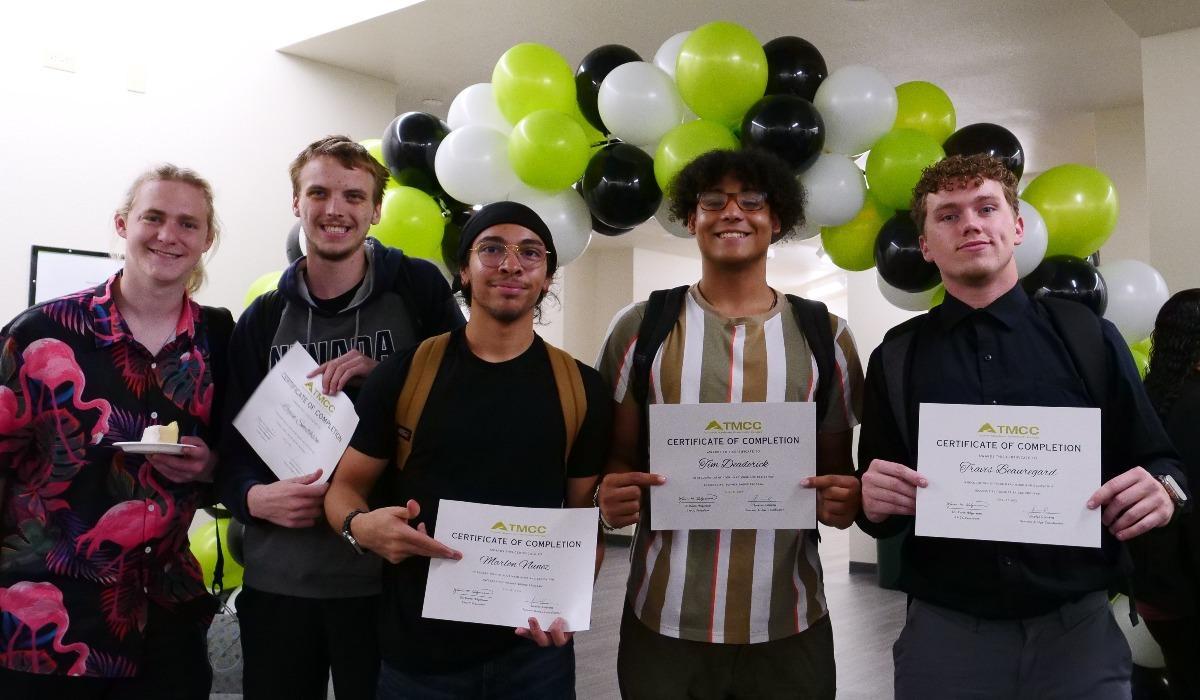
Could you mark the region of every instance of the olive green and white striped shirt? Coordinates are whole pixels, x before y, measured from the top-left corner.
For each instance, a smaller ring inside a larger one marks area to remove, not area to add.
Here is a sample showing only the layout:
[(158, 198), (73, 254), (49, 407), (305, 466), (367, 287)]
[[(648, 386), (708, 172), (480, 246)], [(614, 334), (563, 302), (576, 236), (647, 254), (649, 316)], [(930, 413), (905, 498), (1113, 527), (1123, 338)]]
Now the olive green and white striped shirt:
[[(804, 530), (719, 530), (655, 531), (639, 526), (634, 542), (627, 598), (635, 614), (649, 628), (663, 635), (696, 641), (726, 643), (757, 643), (797, 634), (827, 615), (820, 562), (815, 544)], [(652, 362), (648, 398), (652, 403), (717, 403), (814, 401), (818, 366), (783, 294), (778, 304), (765, 314), (736, 318), (724, 318), (691, 287), (678, 320)], [(842, 432), (856, 426), (861, 410), (862, 370), (855, 345), (844, 319), (829, 315), (835, 341), (836, 376), (827, 411), (818, 410), (820, 432)], [(640, 301), (615, 316), (598, 363), (601, 374), (613, 389), (617, 403), (635, 402), (629, 387), (633, 352), (646, 304)]]

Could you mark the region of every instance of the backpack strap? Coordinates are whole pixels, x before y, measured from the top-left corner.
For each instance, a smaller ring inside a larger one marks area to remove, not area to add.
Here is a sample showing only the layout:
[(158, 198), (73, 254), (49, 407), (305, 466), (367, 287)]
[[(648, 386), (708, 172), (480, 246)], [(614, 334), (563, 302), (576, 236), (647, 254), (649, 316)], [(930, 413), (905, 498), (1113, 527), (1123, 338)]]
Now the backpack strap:
[(644, 409), (648, 402), (649, 382), (651, 367), (655, 356), (677, 321), (689, 286), (685, 285), (667, 290), (658, 290), (651, 292), (646, 305), (635, 344), (630, 377), (630, 386), (636, 400)]
[[(214, 389), (210, 420), (210, 424), (218, 429), (222, 425), (221, 414), (224, 403), (224, 391), (229, 371), (229, 351), (230, 339), (235, 325), (230, 311), (226, 308), (201, 306), (201, 317), (207, 339)], [(220, 530), (221, 526), (220, 519), (215, 519), (216, 559), (210, 591), (215, 596), (220, 596), (224, 588), (223, 580), (224, 564)]]
[(817, 386), (814, 398), (820, 417), (824, 418), (828, 410), (829, 400), (838, 372), (837, 368), (831, 317), (825, 304), (787, 293), (786, 297), (791, 306), (798, 325), (806, 339), (817, 367)]
[(564, 468), (570, 456), (575, 439), (583, 425), (587, 410), (587, 399), (581, 373), (575, 359), (569, 353), (545, 342), (563, 413), (566, 435), (564, 461)]
[(1107, 404), (1108, 394), (1107, 387), (1108, 361), (1100, 318), (1089, 308), (1078, 302), (1052, 297), (1042, 297), (1039, 301), (1047, 312), (1052, 325), (1066, 347), (1077, 372), (1094, 403), (1102, 408)]
[(402, 470), (411, 451), (418, 423), (449, 342), (450, 335), (448, 332), (424, 340), (416, 349), (407, 375), (397, 401), (395, 419), (398, 434), (396, 464), (398, 470)]

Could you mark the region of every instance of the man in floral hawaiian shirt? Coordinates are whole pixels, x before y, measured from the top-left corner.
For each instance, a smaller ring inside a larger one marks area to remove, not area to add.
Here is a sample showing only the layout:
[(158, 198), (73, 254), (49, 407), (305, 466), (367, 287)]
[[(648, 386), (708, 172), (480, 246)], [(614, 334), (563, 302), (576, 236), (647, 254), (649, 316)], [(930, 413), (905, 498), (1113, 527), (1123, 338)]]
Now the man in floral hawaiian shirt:
[[(231, 324), (227, 311), (205, 309), (190, 299), (203, 277), (201, 258), (218, 236), (210, 186), (193, 172), (165, 164), (138, 177), (115, 217), (116, 232), (127, 242), (124, 269), (97, 287), (41, 304), (22, 313), (0, 332), (0, 698), (207, 698), (211, 681), (204, 636), (215, 607), (188, 544), (187, 529), (195, 511), (206, 500), (213, 467), (214, 352), (224, 352), (210, 332), (210, 318), (221, 315)], [(184, 452), (179, 456), (129, 454), (114, 446), (115, 442), (138, 441), (147, 425), (178, 423)]]

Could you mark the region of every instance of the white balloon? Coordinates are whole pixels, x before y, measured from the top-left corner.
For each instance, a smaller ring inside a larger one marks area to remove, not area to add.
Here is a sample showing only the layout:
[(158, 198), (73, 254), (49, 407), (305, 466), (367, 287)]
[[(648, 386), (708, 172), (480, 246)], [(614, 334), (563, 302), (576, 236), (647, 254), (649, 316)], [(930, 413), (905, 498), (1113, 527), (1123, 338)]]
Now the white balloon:
[(878, 288), (886, 300), (894, 306), (903, 310), (916, 312), (929, 310), (934, 295), (938, 288), (938, 284), (928, 290), (920, 292), (908, 292), (894, 287), (886, 282), (876, 270)]
[(471, 85), (464, 89), (454, 98), (448, 111), (447, 124), (452, 130), (471, 124), (477, 124), (490, 127), (508, 135), (513, 127), (502, 115), (496, 103), (491, 83), (479, 83)]
[(641, 144), (657, 143), (668, 131), (682, 123), (684, 115), (684, 105), (672, 78), (656, 66), (646, 62), (637, 61), (623, 64), (615, 68), (605, 77), (599, 89), (597, 103), (601, 119), (613, 135), (628, 143)]
[(1099, 271), (1107, 286), (1108, 302), (1104, 317), (1114, 324), (1128, 343), (1134, 343), (1151, 335), (1159, 309), (1169, 298), (1170, 292), (1164, 279), (1155, 268), (1138, 260), (1123, 259), (1100, 265)]
[(1022, 243), (1015, 248), (1014, 257), (1016, 261), (1018, 276), (1023, 278), (1035, 269), (1044, 258), (1048, 243), (1048, 232), (1043, 218), (1034, 206), (1027, 202), (1019, 199), (1019, 213), (1024, 223), (1024, 235)]
[(508, 138), (505, 134), (483, 125), (471, 124), (452, 131), (447, 135), (438, 148), (435, 157), (435, 172), (439, 183), (448, 195), (459, 201), (468, 204), (480, 204), (507, 199), (511, 192), (522, 186), (519, 179), (509, 163), (507, 151)]
[(809, 169), (800, 175), (799, 179), (806, 192), (805, 218), (819, 226), (839, 226), (853, 219), (865, 204), (866, 184), (864, 175), (852, 159), (843, 155), (822, 153)]
[(522, 186), (512, 192), (508, 199), (522, 203), (534, 210), (546, 224), (553, 236), (558, 267), (565, 266), (583, 254), (591, 240), (591, 219), (588, 207), (582, 196), (573, 189), (569, 188), (556, 192), (549, 192)]
[(676, 34), (667, 39), (660, 47), (657, 51), (654, 58), (654, 64), (670, 76), (674, 81), (678, 55), (683, 44), (692, 31), (684, 31)]
[(814, 98), (814, 105), (823, 118), (826, 130), (824, 151), (855, 156), (869, 150), (876, 141), (891, 129), (895, 121), (898, 103), (895, 89), (885, 76), (874, 68), (860, 65), (848, 65), (831, 72), (818, 88)]
[(665, 196), (654, 217), (661, 227), (669, 233), (677, 237), (687, 239), (693, 237), (687, 226), (686, 221), (677, 221), (672, 219), (669, 210), (669, 200)]

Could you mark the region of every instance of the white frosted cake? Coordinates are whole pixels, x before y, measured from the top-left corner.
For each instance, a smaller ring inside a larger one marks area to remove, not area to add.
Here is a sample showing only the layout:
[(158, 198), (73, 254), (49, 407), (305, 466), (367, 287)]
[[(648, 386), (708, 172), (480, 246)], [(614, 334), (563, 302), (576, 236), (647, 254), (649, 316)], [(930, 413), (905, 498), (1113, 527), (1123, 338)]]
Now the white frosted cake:
[(153, 425), (146, 427), (140, 442), (147, 443), (167, 443), (174, 444), (178, 443), (179, 428), (177, 422), (174, 421), (167, 425)]

